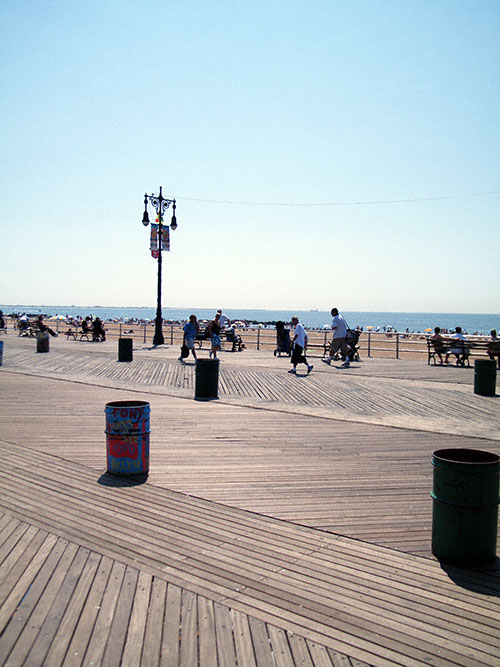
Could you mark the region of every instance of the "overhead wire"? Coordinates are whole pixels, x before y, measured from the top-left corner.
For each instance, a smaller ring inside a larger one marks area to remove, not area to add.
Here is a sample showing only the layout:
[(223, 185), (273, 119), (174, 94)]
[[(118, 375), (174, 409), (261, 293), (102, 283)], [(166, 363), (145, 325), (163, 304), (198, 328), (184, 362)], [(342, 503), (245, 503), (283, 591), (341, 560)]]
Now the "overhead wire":
[(429, 197), (418, 197), (406, 199), (380, 200), (347, 201), (329, 202), (267, 202), (247, 201), (225, 200), (179, 196), (175, 199), (179, 200), (213, 204), (234, 205), (257, 206), (290, 207), (324, 207), (347, 206), (381, 205), (413, 203), (466, 198), (482, 197), (496, 195), (500, 194), (500, 191), (489, 191), (489, 192)]

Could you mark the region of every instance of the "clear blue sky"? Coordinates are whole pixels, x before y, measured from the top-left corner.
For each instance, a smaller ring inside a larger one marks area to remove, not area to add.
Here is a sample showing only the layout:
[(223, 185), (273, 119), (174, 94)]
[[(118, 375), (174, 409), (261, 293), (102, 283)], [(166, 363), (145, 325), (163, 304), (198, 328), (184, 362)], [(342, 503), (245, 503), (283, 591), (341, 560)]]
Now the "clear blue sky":
[(192, 1), (21, 0), (0, 5), (1, 105), (0, 219), (1, 223), (0, 303), (155, 306), (156, 296), (156, 262), (150, 257), (148, 231), (141, 225), (144, 192), (177, 197), (178, 228), (172, 235), (172, 251), (164, 255), (163, 305), (181, 307), (320, 309), (457, 312), (500, 312), (500, 194), (480, 194), (500, 191), (500, 2), (496, 0), (450, 0)]

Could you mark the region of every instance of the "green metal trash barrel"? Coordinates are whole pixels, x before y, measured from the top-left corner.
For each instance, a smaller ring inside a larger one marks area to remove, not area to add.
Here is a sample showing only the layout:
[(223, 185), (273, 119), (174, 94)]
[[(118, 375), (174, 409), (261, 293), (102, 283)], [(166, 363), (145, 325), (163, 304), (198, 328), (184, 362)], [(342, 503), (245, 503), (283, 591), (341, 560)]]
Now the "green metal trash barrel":
[(432, 462), (434, 467), (432, 496), (433, 500), (432, 527), (432, 552), (439, 559), (459, 565), (478, 565), (495, 559), (497, 542), (500, 468), (500, 457), (496, 454), (479, 450), (465, 449), (442, 449), (434, 452)]
[(48, 332), (38, 331), (36, 335), (37, 345), (37, 350), (36, 348), (37, 353), (49, 353), (49, 336)]
[(123, 362), (128, 362), (133, 360), (133, 339), (129, 338), (120, 338), (118, 341), (118, 361)]
[(195, 399), (204, 400), (214, 399), (218, 398), (219, 359), (197, 359), (196, 362), (195, 385)]
[(496, 364), (495, 360), (487, 359), (476, 359), (474, 367), (474, 393), (485, 396), (494, 396), (496, 392)]

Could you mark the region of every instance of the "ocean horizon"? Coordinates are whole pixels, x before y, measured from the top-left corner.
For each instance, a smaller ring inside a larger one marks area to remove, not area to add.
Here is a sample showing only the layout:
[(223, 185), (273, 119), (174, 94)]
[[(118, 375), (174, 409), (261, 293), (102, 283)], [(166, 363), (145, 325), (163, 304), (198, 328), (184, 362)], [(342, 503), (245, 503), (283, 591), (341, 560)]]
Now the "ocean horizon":
[[(467, 334), (489, 334), (491, 329), (500, 330), (500, 314), (482, 313), (445, 313), (365, 311), (340, 311), (351, 328), (359, 326), (365, 329), (369, 327), (382, 330), (389, 327), (399, 332), (424, 332), (437, 326), (450, 330), (460, 325)], [(98, 316), (103, 320), (153, 320), (156, 315), (156, 307), (133, 307), (85, 306), (6, 304), (0, 306), (5, 315), (28, 313), (33, 315), (42, 314), (48, 317), (58, 316), (83, 317), (89, 315)], [(283, 310), (249, 309), (224, 309), (225, 314), (231, 319), (264, 324), (279, 321), (289, 322), (293, 314), (297, 315), (305, 327), (320, 329), (331, 324), (330, 311), (310, 310)], [(212, 319), (218, 308), (174, 308), (164, 306), (162, 310), (163, 318), (168, 321), (179, 322), (187, 320), (191, 313), (197, 314), (198, 319)]]

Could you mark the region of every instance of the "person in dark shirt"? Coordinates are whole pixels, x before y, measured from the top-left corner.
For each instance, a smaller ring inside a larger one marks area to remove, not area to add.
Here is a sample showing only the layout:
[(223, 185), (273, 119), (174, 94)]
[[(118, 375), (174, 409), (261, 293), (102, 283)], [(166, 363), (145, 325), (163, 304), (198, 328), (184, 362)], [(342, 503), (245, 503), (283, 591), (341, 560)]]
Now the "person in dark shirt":
[(209, 331), (212, 343), (212, 348), (210, 352), (210, 357), (217, 358), (217, 351), (220, 351), (221, 347), (220, 330), (221, 332), (220, 317), (219, 311), (215, 316), (214, 320), (209, 323)]
[(106, 340), (105, 331), (103, 328), (102, 322), (99, 317), (96, 317), (92, 323), (92, 327), (93, 341), (97, 341), (97, 342)]

